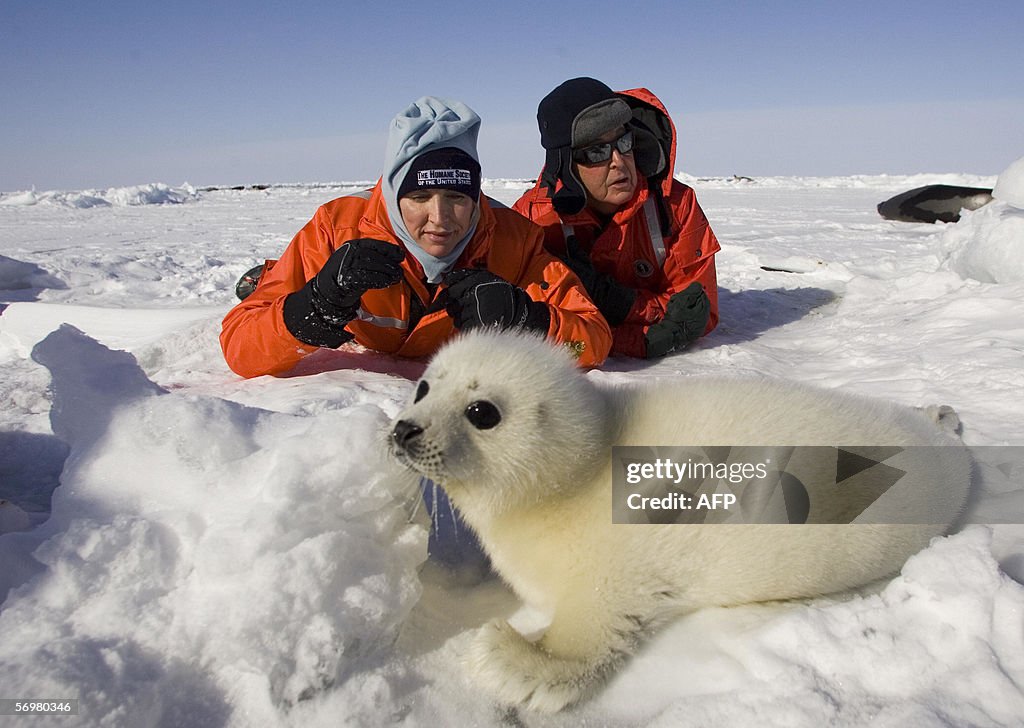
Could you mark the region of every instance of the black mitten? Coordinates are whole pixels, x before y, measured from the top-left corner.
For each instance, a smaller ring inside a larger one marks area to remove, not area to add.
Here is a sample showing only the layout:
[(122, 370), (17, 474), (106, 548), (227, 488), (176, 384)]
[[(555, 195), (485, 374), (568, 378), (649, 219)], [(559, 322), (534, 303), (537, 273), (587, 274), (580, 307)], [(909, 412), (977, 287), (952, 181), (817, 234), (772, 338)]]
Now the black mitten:
[(315, 277), (302, 288), (284, 299), (283, 315), (285, 326), (299, 340), (312, 345), (336, 348), (354, 337), (343, 328), (355, 317), (361, 296), (368, 290), (386, 288), (402, 280), (401, 264), (406, 252), (399, 246), (385, 241), (363, 238), (346, 242), (333, 253)]
[(637, 295), (636, 290), (619, 283), (613, 276), (596, 271), (589, 256), (583, 251), (574, 235), (569, 235), (566, 241), (567, 255), (564, 262), (580, 279), (591, 298), (610, 325), (619, 326), (629, 314)]
[(698, 282), (693, 282), (684, 290), (673, 295), (669, 300), (666, 307), (666, 317), (677, 323), (685, 329), (685, 342), (691, 341), (699, 337), (703, 334), (708, 322), (710, 314), (710, 301), (702, 285)]
[(650, 326), (645, 334), (647, 358), (657, 358), (684, 346), (702, 335), (709, 319), (710, 311), (710, 302), (701, 284), (695, 281), (683, 291), (675, 294), (668, 300), (665, 317), (659, 322)]
[(503, 329), (523, 329), (534, 330), (546, 334), (550, 324), (550, 313), (546, 304), (532, 300), (526, 292), (487, 270), (477, 269), (461, 269), (448, 274), (444, 280), (449, 298), (446, 309), (456, 328), (466, 330), (484, 326), (496, 326)]

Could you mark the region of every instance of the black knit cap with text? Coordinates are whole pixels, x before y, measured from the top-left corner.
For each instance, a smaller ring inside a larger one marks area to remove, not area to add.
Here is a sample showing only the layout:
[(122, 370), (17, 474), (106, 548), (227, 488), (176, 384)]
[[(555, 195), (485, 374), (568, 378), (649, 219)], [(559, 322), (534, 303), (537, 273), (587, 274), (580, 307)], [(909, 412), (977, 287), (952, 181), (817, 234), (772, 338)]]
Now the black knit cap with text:
[(475, 201), (479, 198), (481, 169), (478, 162), (462, 150), (451, 147), (446, 147), (429, 151), (417, 157), (412, 163), (398, 190), (398, 199), (417, 190), (439, 189), (450, 190), (466, 195)]

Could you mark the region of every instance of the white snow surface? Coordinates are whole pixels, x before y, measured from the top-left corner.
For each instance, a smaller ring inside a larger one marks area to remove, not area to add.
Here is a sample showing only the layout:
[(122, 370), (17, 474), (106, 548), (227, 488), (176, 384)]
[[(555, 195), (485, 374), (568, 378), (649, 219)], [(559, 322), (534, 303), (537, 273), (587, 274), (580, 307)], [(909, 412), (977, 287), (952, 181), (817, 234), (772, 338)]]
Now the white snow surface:
[(1020, 210), (1024, 210), (1024, 156), (1014, 162), (1005, 170), (998, 177), (993, 190), (994, 197)]
[(943, 236), (943, 249), (947, 254), (950, 268), (962, 276), (990, 283), (1024, 282), (1024, 158), (1020, 158), (999, 175), (993, 190), (994, 201), (974, 211), (963, 210), (958, 224), (947, 229)]
[[(289, 377), (240, 380), (223, 363), (217, 337), (240, 273), (277, 255), (320, 203), (366, 185), (340, 184), (213, 190), (155, 185), (102, 191), (9, 193), (0, 197), (0, 597), (0, 698), (79, 698), (77, 725), (96, 726), (684, 726), (1022, 726), (1024, 722), (1024, 477), (1019, 470), (988, 479), (973, 509), (976, 523), (918, 553), (891, 582), (853, 596), (702, 611), (680, 620), (649, 643), (594, 700), (556, 716), (502, 713), (487, 701), (460, 670), (459, 655), (475, 627), (495, 616), (509, 616), (524, 629), (534, 619), (497, 580), (460, 586), (426, 559), (426, 530), (409, 512), (415, 502), (408, 479), (381, 456), (382, 428), (407, 400), (424, 365), (350, 347), (311, 356)], [(758, 372), (921, 406), (946, 403), (958, 411), (967, 445), (1024, 445), (1024, 212), (1000, 199), (951, 225), (899, 224), (878, 217), (875, 204), (906, 189), (934, 183), (992, 186), (993, 178), (952, 174), (832, 178), (682, 179), (692, 185), (723, 247), (718, 259), (721, 324), (690, 350), (654, 363), (615, 359), (588, 376), (612, 382), (730, 372)], [(485, 180), (484, 191), (510, 205), (529, 184), (527, 180)], [(66, 718), (20, 718), (16, 725), (70, 725)]]

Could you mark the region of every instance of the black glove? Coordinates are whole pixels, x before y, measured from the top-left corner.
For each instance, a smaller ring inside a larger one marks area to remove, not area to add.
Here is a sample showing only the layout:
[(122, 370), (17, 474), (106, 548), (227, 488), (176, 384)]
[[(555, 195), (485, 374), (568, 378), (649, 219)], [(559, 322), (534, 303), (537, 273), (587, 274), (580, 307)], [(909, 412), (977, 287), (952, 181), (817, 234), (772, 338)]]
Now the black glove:
[(387, 288), (401, 281), (403, 276), (401, 266), (405, 252), (400, 246), (379, 240), (364, 238), (347, 241), (333, 253), (314, 278), (302, 288), (286, 298), (283, 309), (284, 324), (298, 340), (312, 345), (336, 348), (354, 337), (343, 329), (356, 315), (361, 296), (370, 289)]
[(580, 279), (591, 298), (610, 325), (619, 326), (629, 314), (637, 295), (637, 291), (620, 283), (611, 275), (597, 272), (587, 254), (583, 251), (574, 235), (569, 235), (566, 241), (567, 255), (564, 262)]
[(523, 329), (534, 330), (546, 334), (550, 323), (550, 313), (546, 304), (532, 300), (526, 292), (487, 270), (479, 269), (459, 269), (445, 276), (444, 282), (447, 286), (448, 302), (445, 308), (457, 329), (471, 329), (483, 326), (496, 326), (502, 329)]
[(702, 285), (695, 281), (684, 290), (673, 295), (668, 301), (665, 317), (659, 322), (650, 326), (645, 334), (646, 346), (646, 358), (657, 358), (684, 346), (702, 335), (707, 325), (710, 313), (710, 302)]

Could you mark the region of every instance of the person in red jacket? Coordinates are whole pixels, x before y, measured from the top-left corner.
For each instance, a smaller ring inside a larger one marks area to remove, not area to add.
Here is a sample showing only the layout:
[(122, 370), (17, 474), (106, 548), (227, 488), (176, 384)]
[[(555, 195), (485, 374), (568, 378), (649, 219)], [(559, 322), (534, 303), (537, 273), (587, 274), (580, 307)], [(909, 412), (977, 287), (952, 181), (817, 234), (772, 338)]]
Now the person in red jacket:
[(601, 365), (611, 348), (611, 331), (578, 279), (564, 263), (543, 248), (543, 230), (514, 212), (494, 205), (480, 191), (480, 168), (476, 148), (480, 118), (464, 104), (425, 96), (396, 116), (391, 123), (382, 178), (369, 193), (336, 199), (321, 206), (277, 261), (268, 261), (254, 291), (225, 315), (220, 339), (225, 359), (233, 371), (245, 377), (283, 373), (320, 347), (336, 348), (352, 340), (368, 348), (409, 358), (430, 355), (459, 329), (487, 326), (536, 332), (571, 347), (583, 367)]
[(545, 246), (576, 272), (613, 330), (612, 354), (654, 358), (682, 348), (713, 329), (718, 323), (718, 297), (714, 257), (720, 246), (691, 188), (673, 178), (676, 144), (675, 126), (662, 103), (652, 92), (642, 88), (616, 93), (596, 79), (581, 77), (563, 82), (540, 102), (537, 115), (546, 161), (539, 180), (514, 204), (514, 209), (545, 228)]

